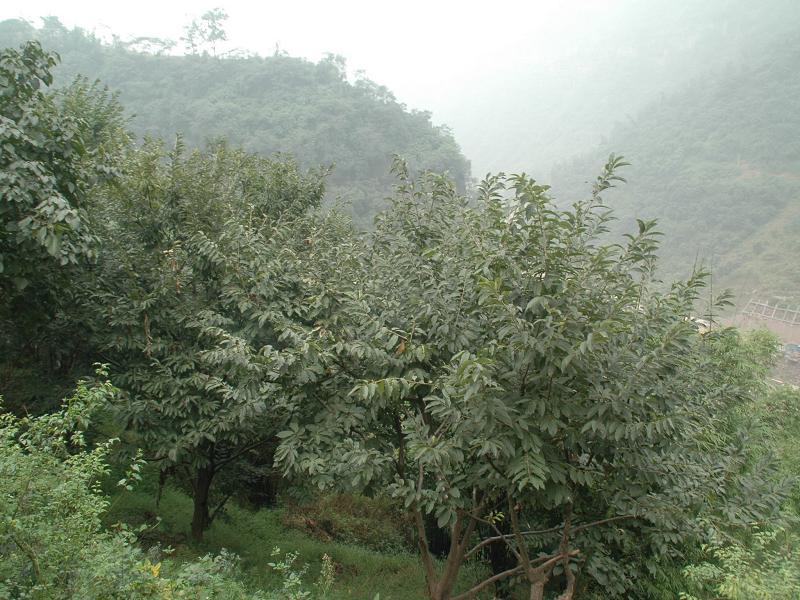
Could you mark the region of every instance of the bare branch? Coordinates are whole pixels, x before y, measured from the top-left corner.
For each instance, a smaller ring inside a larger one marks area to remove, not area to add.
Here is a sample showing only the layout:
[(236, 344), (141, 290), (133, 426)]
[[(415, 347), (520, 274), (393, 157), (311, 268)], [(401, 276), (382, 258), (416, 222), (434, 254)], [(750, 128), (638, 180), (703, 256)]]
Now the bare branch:
[(488, 586), (496, 582), (522, 572), (522, 567), (518, 565), (513, 568), (502, 572), (491, 577), (478, 584), (469, 590), (451, 598), (451, 600), (467, 600), (473, 597)]
[(269, 442), (274, 440), (274, 436), (270, 436), (259, 440), (241, 449), (215, 465), (215, 470), (218, 470), (223, 467), (232, 462), (244, 454)]
[(622, 515), (592, 522), (578, 526), (573, 528), (572, 531), (574, 533), (593, 527), (602, 525), (617, 521), (635, 518), (636, 516), (632, 514)]
[[(515, 537), (515, 534), (502, 534), (484, 539), (474, 547), (467, 553), (467, 558), (486, 546), (499, 541), (504, 541)], [(525, 531), (519, 533), (523, 536), (538, 535), (549, 533), (554, 533), (562, 530), (563, 524), (558, 526), (546, 529)], [(488, 521), (481, 519), (481, 521), (491, 525)]]
[[(493, 543), (513, 538), (516, 534), (504, 534), (486, 538), (479, 543), (468, 552), (465, 558), (469, 558), (483, 548)], [(627, 519), (635, 518), (635, 515), (622, 515), (588, 523), (572, 528), (572, 534), (589, 528)], [(523, 536), (540, 535), (562, 531), (564, 526), (563, 523), (557, 526), (545, 529), (524, 531), (519, 534)], [(488, 520), (478, 519), (482, 522), (490, 524)]]
[[(418, 545), (425, 570), (429, 593), (432, 595), (435, 590), (436, 582), (435, 568), (433, 562), (428, 546), (428, 542), (421, 510), (416, 500), (413, 505), (414, 516), (418, 539)], [(424, 478), (424, 471), (423, 466), (420, 462), (416, 491), (421, 490)]]

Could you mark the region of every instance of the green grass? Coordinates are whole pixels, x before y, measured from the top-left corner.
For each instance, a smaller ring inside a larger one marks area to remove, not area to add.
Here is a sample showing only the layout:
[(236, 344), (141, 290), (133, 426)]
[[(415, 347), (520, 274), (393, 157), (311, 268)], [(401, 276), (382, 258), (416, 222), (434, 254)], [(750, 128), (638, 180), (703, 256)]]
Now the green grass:
[[(224, 516), (218, 518), (207, 532), (201, 545), (191, 542), (188, 535), (192, 506), (190, 498), (176, 488), (165, 488), (158, 509), (152, 491), (146, 484), (141, 489), (114, 497), (107, 518), (109, 524), (123, 522), (135, 526), (154, 521), (157, 515), (162, 522), (142, 535), (144, 547), (159, 543), (174, 547), (173, 562), (183, 562), (225, 548), (241, 556), (244, 580), (253, 589), (272, 590), (280, 587), (280, 578), (267, 565), (275, 559), (270, 555), (274, 547), (279, 547), (282, 553), (299, 552), (298, 565), (309, 564), (306, 578), (310, 584), (318, 578), (323, 554), (327, 554), (333, 559), (336, 569), (335, 583), (329, 597), (333, 600), (347, 599), (370, 600), (379, 592), (381, 600), (418, 600), (426, 597), (424, 576), (418, 557), (410, 552), (382, 553), (355, 545), (320, 541), (283, 524), (283, 508), (252, 511), (230, 504)], [(475, 581), (486, 571), (477, 565), (467, 565), (460, 578), (463, 590)]]

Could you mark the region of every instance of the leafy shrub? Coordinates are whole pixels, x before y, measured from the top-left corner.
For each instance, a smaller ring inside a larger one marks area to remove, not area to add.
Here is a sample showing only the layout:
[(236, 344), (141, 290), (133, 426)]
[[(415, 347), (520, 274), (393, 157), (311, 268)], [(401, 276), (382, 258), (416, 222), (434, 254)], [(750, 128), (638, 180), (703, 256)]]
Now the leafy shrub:
[[(89, 449), (84, 433), (92, 415), (115, 395), (116, 391), (109, 381), (79, 383), (75, 392), (57, 413), (20, 419), (9, 413), (0, 414), (0, 600), (23, 598), (34, 600), (146, 600), (150, 599), (281, 600), (313, 597), (302, 587), (299, 576), (292, 566), (296, 556), (281, 571), (285, 580), (295, 584), (269, 595), (249, 590), (239, 579), (239, 558), (226, 550), (181, 565), (151, 560), (137, 544), (137, 532), (123, 525), (110, 530), (103, 528), (101, 519), (109, 507), (109, 499), (101, 493), (100, 480), (110, 472), (106, 457), (117, 440), (109, 440)], [(128, 490), (138, 479), (143, 462), (138, 454), (118, 486)], [(332, 582), (332, 562), (327, 560), (317, 588), (323, 598)]]
[(271, 554), (275, 561), (268, 564), (271, 568), (282, 576), (283, 585), (281, 591), (270, 597), (270, 600), (309, 600), (313, 598), (326, 598), (333, 583), (334, 573), (334, 564), (331, 558), (326, 553), (322, 559), (322, 567), (315, 587), (315, 594), (304, 586), (303, 577), (307, 572), (308, 565), (298, 566), (294, 565), (299, 557), (299, 552), (291, 552), (280, 558), (280, 548), (275, 547)]
[[(105, 459), (113, 441), (106, 442), (90, 450), (86, 446), (82, 432), (92, 412), (114, 395), (114, 390), (109, 381), (92, 385), (84, 382), (58, 413), (32, 418), (17, 419), (11, 414), (0, 415), (0, 547), (4, 548), (0, 560), (0, 580), (4, 581), (2, 591), (10, 597), (27, 592), (31, 598), (71, 598), (79, 590), (83, 597), (90, 598), (95, 583), (122, 590), (134, 583), (121, 576), (113, 583), (103, 580), (106, 574), (131, 573), (130, 569), (119, 569), (122, 564), (136, 561), (131, 554), (120, 551), (128, 546), (128, 539), (101, 530), (100, 518), (108, 506), (108, 500), (97, 491), (98, 480), (109, 471)], [(98, 574), (87, 588), (86, 566)], [(114, 569), (103, 562), (113, 555)]]
[(723, 600), (750, 600), (756, 598), (769, 598), (773, 600), (791, 600), (800, 597), (800, 566), (796, 552), (792, 550), (798, 543), (797, 537), (782, 529), (762, 529), (754, 527), (749, 540), (743, 541), (717, 538), (703, 548), (709, 560), (696, 565), (687, 566), (684, 573), (689, 582), (695, 586), (694, 595), (686, 593), (681, 594), (681, 600), (697, 600), (701, 598), (713, 598)]

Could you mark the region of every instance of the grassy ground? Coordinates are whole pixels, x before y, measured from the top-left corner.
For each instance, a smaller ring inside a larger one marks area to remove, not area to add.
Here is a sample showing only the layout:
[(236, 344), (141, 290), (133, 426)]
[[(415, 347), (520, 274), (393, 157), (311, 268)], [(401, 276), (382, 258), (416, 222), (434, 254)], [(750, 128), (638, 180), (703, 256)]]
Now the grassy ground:
[[(192, 543), (187, 536), (192, 510), (191, 500), (179, 490), (166, 487), (157, 510), (152, 490), (145, 488), (113, 498), (108, 517), (109, 524), (124, 522), (135, 526), (154, 521), (156, 516), (161, 518), (160, 524), (142, 534), (143, 544), (149, 547), (157, 542), (174, 548), (173, 560), (177, 562), (191, 559), (226, 548), (241, 557), (245, 581), (254, 589), (275, 589), (281, 586), (280, 577), (269, 568), (268, 563), (275, 561), (271, 554), (273, 548), (279, 547), (282, 553), (299, 552), (298, 566), (309, 565), (305, 578), (310, 582), (317, 580), (323, 554), (328, 554), (333, 559), (336, 571), (335, 582), (329, 597), (333, 600), (347, 599), (372, 600), (379, 592), (381, 600), (417, 600), (425, 598), (424, 577), (418, 557), (410, 552), (382, 553), (355, 545), (321, 541), (295, 529), (287, 528), (283, 522), (283, 509), (266, 509), (251, 511), (231, 504), (223, 517), (218, 518), (207, 532), (201, 544)], [(474, 582), (482, 572), (476, 565), (468, 565), (460, 578), (464, 588)]]

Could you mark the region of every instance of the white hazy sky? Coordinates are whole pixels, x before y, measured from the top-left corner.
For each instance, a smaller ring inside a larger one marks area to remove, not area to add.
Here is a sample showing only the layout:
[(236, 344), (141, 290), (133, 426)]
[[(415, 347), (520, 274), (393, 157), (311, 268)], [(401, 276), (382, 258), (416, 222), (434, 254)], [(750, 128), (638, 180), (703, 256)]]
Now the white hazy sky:
[(448, 119), (441, 111), (459, 94), (469, 94), (470, 87), (483, 77), (496, 81), (533, 65), (553, 62), (576, 47), (585, 31), (606, 23), (619, 0), (438, 1), (406, 0), (396, 2), (349, 0), (323, 1), (211, 0), (207, 3), (151, 0), (121, 1), (7, 0), (0, 5), (0, 19), (19, 17), (38, 22), (38, 16), (55, 15), (68, 27), (78, 26), (107, 38), (112, 32), (123, 38), (146, 36), (179, 39), (185, 25), (211, 8), (222, 7), (230, 16), (225, 26), (231, 46), (271, 55), (277, 44), (289, 54), (319, 60), (327, 51), (345, 56), (351, 71), (364, 70), (369, 78), (390, 88), (400, 100), (413, 108), (432, 110), (437, 123)]

